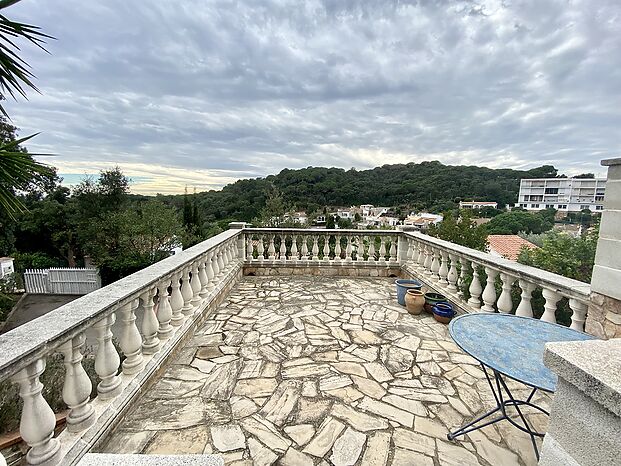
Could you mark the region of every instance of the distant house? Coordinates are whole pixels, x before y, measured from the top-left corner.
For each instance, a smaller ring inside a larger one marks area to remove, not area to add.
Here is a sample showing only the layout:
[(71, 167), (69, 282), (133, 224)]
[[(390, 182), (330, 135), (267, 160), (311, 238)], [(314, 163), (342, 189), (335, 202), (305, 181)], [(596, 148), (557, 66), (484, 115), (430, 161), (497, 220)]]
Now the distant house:
[(462, 209), (481, 209), (486, 207), (497, 208), (498, 204), (497, 202), (470, 201), (460, 201), (459, 206)]
[(523, 248), (536, 249), (536, 245), (524, 239), (517, 235), (488, 235), (487, 242), (488, 250), (490, 254), (497, 257), (502, 257), (514, 261), (516, 261), (520, 253)]
[(419, 213), (412, 213), (404, 220), (403, 224), (409, 226), (413, 226), (421, 230), (427, 229), (430, 225), (434, 225), (441, 222), (444, 216), (425, 212), (421, 212)]
[(10, 257), (0, 257), (0, 279), (2, 279), (14, 273), (15, 269), (14, 268), (14, 259)]

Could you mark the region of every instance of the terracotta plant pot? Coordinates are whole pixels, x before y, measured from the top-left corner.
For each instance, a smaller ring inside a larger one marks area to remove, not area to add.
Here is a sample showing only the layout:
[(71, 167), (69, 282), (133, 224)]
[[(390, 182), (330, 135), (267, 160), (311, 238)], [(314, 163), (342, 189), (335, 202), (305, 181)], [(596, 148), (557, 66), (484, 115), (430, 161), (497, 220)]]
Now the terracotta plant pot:
[(437, 303), (432, 310), (435, 320), (442, 323), (447, 324), (451, 321), (455, 314), (455, 312), (451, 304), (445, 303)]
[(405, 298), (406, 308), (409, 314), (415, 315), (419, 315), (422, 311), (425, 303), (425, 299), (424, 294), (422, 291), (415, 289), (408, 289)]
[(441, 302), (446, 303), (448, 299), (444, 295), (437, 293), (433, 292), (429, 292), (424, 295), (425, 299), (425, 303), (424, 307), (425, 311), (432, 313), (431, 312), (434, 305)]
[(420, 281), (413, 279), (396, 279), (395, 282), (397, 293), (397, 298), (399, 305), (406, 306), (405, 299), (405, 295), (407, 290), (414, 289), (420, 290), (422, 288), (422, 284)]

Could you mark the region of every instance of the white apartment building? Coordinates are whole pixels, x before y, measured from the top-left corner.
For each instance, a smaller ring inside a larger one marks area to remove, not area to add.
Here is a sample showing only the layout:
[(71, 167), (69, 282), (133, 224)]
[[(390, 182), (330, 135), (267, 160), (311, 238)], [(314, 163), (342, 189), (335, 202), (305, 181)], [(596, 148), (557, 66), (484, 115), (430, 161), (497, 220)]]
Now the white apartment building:
[(606, 179), (600, 178), (543, 178), (539, 179), (521, 179), (517, 205), (528, 210), (539, 210), (551, 208), (567, 212), (578, 212), (585, 209), (589, 209), (593, 212), (603, 211), (603, 204)]

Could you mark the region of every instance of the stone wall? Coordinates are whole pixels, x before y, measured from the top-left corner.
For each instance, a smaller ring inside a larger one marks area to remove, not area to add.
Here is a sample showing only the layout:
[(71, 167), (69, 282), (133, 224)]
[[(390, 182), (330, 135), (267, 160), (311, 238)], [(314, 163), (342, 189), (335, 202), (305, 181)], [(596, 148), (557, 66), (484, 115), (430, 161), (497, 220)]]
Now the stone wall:
[(585, 326), (585, 331), (590, 334), (602, 339), (621, 338), (621, 301), (611, 297), (602, 295), (598, 293), (591, 293), (590, 303), (588, 311), (588, 317)]
[(306, 264), (292, 265), (285, 264), (281, 266), (277, 264), (253, 265), (248, 265), (244, 266), (244, 275), (249, 276), (285, 276), (289, 275), (310, 276), (329, 276), (352, 277), (402, 277), (401, 267), (397, 264), (393, 266), (364, 266), (367, 264), (339, 265), (326, 265), (320, 262), (315, 263), (310, 262)]

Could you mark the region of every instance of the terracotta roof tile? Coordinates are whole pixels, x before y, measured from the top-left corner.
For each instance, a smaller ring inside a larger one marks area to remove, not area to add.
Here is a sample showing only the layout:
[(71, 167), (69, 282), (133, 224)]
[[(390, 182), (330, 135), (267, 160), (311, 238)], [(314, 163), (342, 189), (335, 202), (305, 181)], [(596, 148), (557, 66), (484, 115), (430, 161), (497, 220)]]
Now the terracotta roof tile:
[(519, 254), (522, 248), (525, 247), (532, 249), (538, 248), (536, 245), (524, 239), (517, 235), (488, 235), (487, 240), (489, 249), (506, 258), (512, 260), (517, 260)]

